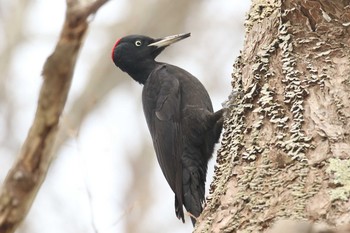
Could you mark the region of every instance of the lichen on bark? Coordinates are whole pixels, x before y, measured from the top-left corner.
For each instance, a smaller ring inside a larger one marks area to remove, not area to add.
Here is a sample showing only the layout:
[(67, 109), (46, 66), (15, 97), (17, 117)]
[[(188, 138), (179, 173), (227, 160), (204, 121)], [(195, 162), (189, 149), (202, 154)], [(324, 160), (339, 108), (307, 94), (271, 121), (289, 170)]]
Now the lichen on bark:
[(350, 207), (348, 200), (349, 194), (348, 175), (345, 168), (350, 155), (350, 96), (349, 92), (350, 54), (350, 35), (348, 22), (350, 22), (350, 7), (343, 1), (316, 0), (312, 1), (294, 0), (280, 1), (254, 0), (246, 22), (247, 33), (243, 51), (235, 63), (232, 78), (233, 91), (227, 103), (228, 108), (225, 120), (223, 138), (217, 156), (217, 164), (206, 208), (199, 220), (194, 232), (253, 232), (266, 231), (276, 220), (284, 218), (317, 221), (325, 221), (329, 224), (336, 225), (346, 222), (350, 215), (342, 210)]

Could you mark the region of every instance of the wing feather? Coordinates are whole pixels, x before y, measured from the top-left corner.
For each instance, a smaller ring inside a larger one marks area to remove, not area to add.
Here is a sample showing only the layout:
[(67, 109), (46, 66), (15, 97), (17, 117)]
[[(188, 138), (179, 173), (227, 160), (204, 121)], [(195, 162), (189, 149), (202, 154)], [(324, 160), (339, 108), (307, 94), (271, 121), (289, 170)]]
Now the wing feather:
[[(165, 69), (158, 69), (152, 73), (152, 79), (158, 84), (153, 86), (160, 88), (157, 90), (147, 87), (155, 93), (143, 93), (144, 107), (146, 118), (152, 137), (154, 146), (159, 164), (168, 183), (175, 194), (176, 202), (178, 204), (176, 212), (178, 218), (180, 218), (184, 221), (183, 207), (182, 178), (182, 141), (181, 110), (181, 88), (178, 79), (165, 74)], [(152, 85), (152, 80), (150, 80), (149, 85)]]

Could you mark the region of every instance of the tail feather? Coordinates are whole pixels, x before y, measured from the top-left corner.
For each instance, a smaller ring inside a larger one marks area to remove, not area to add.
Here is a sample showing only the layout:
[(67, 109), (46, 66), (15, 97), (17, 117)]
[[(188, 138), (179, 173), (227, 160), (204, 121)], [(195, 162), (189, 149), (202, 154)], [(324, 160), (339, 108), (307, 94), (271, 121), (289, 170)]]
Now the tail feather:
[(177, 218), (182, 220), (183, 223), (185, 223), (183, 208), (183, 207), (181, 204), (180, 206), (177, 198), (175, 195), (175, 211)]
[(195, 225), (196, 219), (202, 212), (205, 199), (205, 185), (207, 169), (207, 163), (212, 155), (215, 143), (219, 140), (223, 125), (223, 118), (224, 108), (214, 113), (211, 113), (207, 119), (204, 130), (201, 135), (196, 135), (193, 140), (195, 140), (199, 138), (202, 143), (199, 147), (191, 145), (187, 147), (185, 144), (186, 152), (182, 156), (182, 191), (176, 193), (183, 193), (180, 198), (175, 195), (175, 208), (176, 216), (184, 222), (184, 214), (182, 204), (184, 205), (186, 209), (190, 214), (193, 226)]
[(203, 180), (203, 175), (201, 175), (197, 167), (190, 167), (188, 168), (184, 168), (183, 173), (183, 195), (184, 205), (186, 209), (190, 214), (194, 216), (193, 218), (191, 215), (191, 220), (193, 225), (195, 225), (196, 221), (196, 217), (199, 217), (203, 209), (202, 205), (204, 201), (205, 195), (205, 189), (204, 191), (205, 183), (205, 177)]

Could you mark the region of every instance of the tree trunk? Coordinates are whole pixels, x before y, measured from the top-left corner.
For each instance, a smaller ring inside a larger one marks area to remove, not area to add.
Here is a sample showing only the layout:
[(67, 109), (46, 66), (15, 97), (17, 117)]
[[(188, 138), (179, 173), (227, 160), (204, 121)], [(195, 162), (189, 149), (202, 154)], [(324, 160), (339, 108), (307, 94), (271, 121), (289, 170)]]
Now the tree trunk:
[(211, 185), (207, 205), (196, 226), (195, 232), (266, 232), (276, 220), (283, 219), (305, 220), (326, 222), (330, 226), (344, 225), (350, 222), (350, 135), (350, 6), (348, 0), (254, 0), (246, 23), (246, 41), (241, 55), (235, 63), (232, 78), (233, 91), (227, 103), (227, 110), (221, 147), (218, 152), (214, 180)]

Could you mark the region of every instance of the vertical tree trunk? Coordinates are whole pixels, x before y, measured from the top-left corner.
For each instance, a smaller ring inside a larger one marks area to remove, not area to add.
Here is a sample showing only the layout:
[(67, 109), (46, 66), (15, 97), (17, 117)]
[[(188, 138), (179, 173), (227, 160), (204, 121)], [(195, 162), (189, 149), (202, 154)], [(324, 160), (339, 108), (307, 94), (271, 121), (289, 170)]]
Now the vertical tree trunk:
[(225, 130), (218, 154), (214, 180), (211, 186), (207, 205), (197, 224), (195, 232), (264, 232), (277, 220), (283, 218), (326, 222), (330, 225), (341, 225), (350, 222), (350, 120), (350, 1), (340, 0), (254, 0), (246, 23), (247, 35), (242, 55), (236, 61), (232, 78), (233, 92), (227, 104), (228, 108), (225, 123)]

